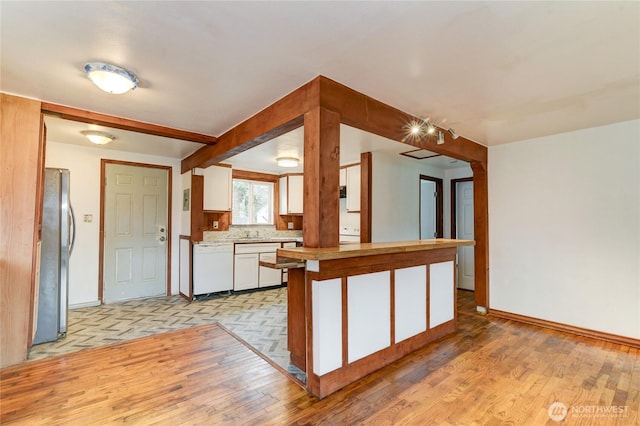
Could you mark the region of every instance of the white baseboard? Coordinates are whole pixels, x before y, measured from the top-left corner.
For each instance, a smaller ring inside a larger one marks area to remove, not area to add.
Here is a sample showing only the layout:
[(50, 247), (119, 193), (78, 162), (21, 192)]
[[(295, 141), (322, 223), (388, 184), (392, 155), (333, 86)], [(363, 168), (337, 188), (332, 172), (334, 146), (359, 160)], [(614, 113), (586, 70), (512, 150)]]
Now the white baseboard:
[(96, 301), (87, 302), (69, 305), (68, 308), (69, 310), (78, 309), (82, 308), (99, 306), (101, 305), (100, 301), (96, 300)]

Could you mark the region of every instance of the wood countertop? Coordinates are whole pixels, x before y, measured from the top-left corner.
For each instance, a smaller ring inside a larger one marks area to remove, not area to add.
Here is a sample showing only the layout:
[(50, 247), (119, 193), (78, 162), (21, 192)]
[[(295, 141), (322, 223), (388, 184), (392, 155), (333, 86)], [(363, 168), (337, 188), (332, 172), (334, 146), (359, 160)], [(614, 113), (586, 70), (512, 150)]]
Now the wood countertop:
[(340, 247), (320, 248), (297, 247), (295, 248), (282, 248), (277, 250), (277, 254), (278, 258), (283, 257), (300, 260), (315, 260), (319, 261), (326, 260), (342, 259), (373, 255), (403, 253), (450, 248), (475, 245), (475, 241), (471, 240), (445, 239), (430, 239), (428, 240), (400, 241), (396, 242), (374, 243), (351, 243), (338, 246)]

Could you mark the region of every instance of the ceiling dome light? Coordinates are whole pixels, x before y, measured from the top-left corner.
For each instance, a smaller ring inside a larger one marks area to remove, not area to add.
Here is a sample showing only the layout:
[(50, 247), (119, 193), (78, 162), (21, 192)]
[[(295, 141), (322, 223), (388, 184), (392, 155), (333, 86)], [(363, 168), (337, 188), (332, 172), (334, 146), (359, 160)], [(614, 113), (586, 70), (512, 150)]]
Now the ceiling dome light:
[(91, 142), (98, 145), (104, 145), (113, 141), (115, 138), (114, 136), (104, 132), (96, 131), (82, 131), (81, 133)]
[(298, 165), (299, 161), (297, 158), (289, 157), (281, 157), (276, 159), (278, 166), (290, 168), (299, 166)]
[(139, 81), (137, 77), (132, 73), (122, 68), (110, 64), (98, 62), (92, 62), (85, 64), (84, 68), (90, 80), (103, 91), (113, 94), (122, 94), (137, 88)]

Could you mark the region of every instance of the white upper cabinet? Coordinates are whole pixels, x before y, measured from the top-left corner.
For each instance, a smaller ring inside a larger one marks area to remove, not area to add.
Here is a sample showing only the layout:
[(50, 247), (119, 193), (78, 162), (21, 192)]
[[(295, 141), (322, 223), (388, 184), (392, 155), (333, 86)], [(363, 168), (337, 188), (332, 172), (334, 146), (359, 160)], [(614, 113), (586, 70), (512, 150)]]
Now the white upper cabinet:
[(232, 203), (232, 167), (211, 166), (202, 170), (204, 178), (204, 195), (203, 206), (204, 210), (215, 211), (230, 211)]
[(303, 175), (286, 175), (279, 178), (279, 215), (298, 214), (303, 214)]
[(360, 165), (355, 165), (346, 168), (346, 191), (346, 208), (348, 212), (360, 212), (360, 190), (361, 184)]
[(339, 186), (346, 186), (346, 168), (342, 168), (340, 169), (339, 182)]

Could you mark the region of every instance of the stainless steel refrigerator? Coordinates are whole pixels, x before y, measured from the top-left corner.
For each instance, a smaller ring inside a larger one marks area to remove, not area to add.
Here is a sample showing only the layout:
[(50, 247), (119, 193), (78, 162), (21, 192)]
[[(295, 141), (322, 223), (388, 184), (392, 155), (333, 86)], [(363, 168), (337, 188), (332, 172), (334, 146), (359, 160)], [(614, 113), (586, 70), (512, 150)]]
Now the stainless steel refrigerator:
[(33, 343), (36, 344), (54, 341), (66, 334), (67, 330), (68, 286), (69, 260), (73, 247), (73, 243), (75, 236), (75, 222), (69, 196), (70, 180), (69, 169), (45, 168), (43, 202), (39, 287), (36, 298), (37, 314), (37, 323)]

